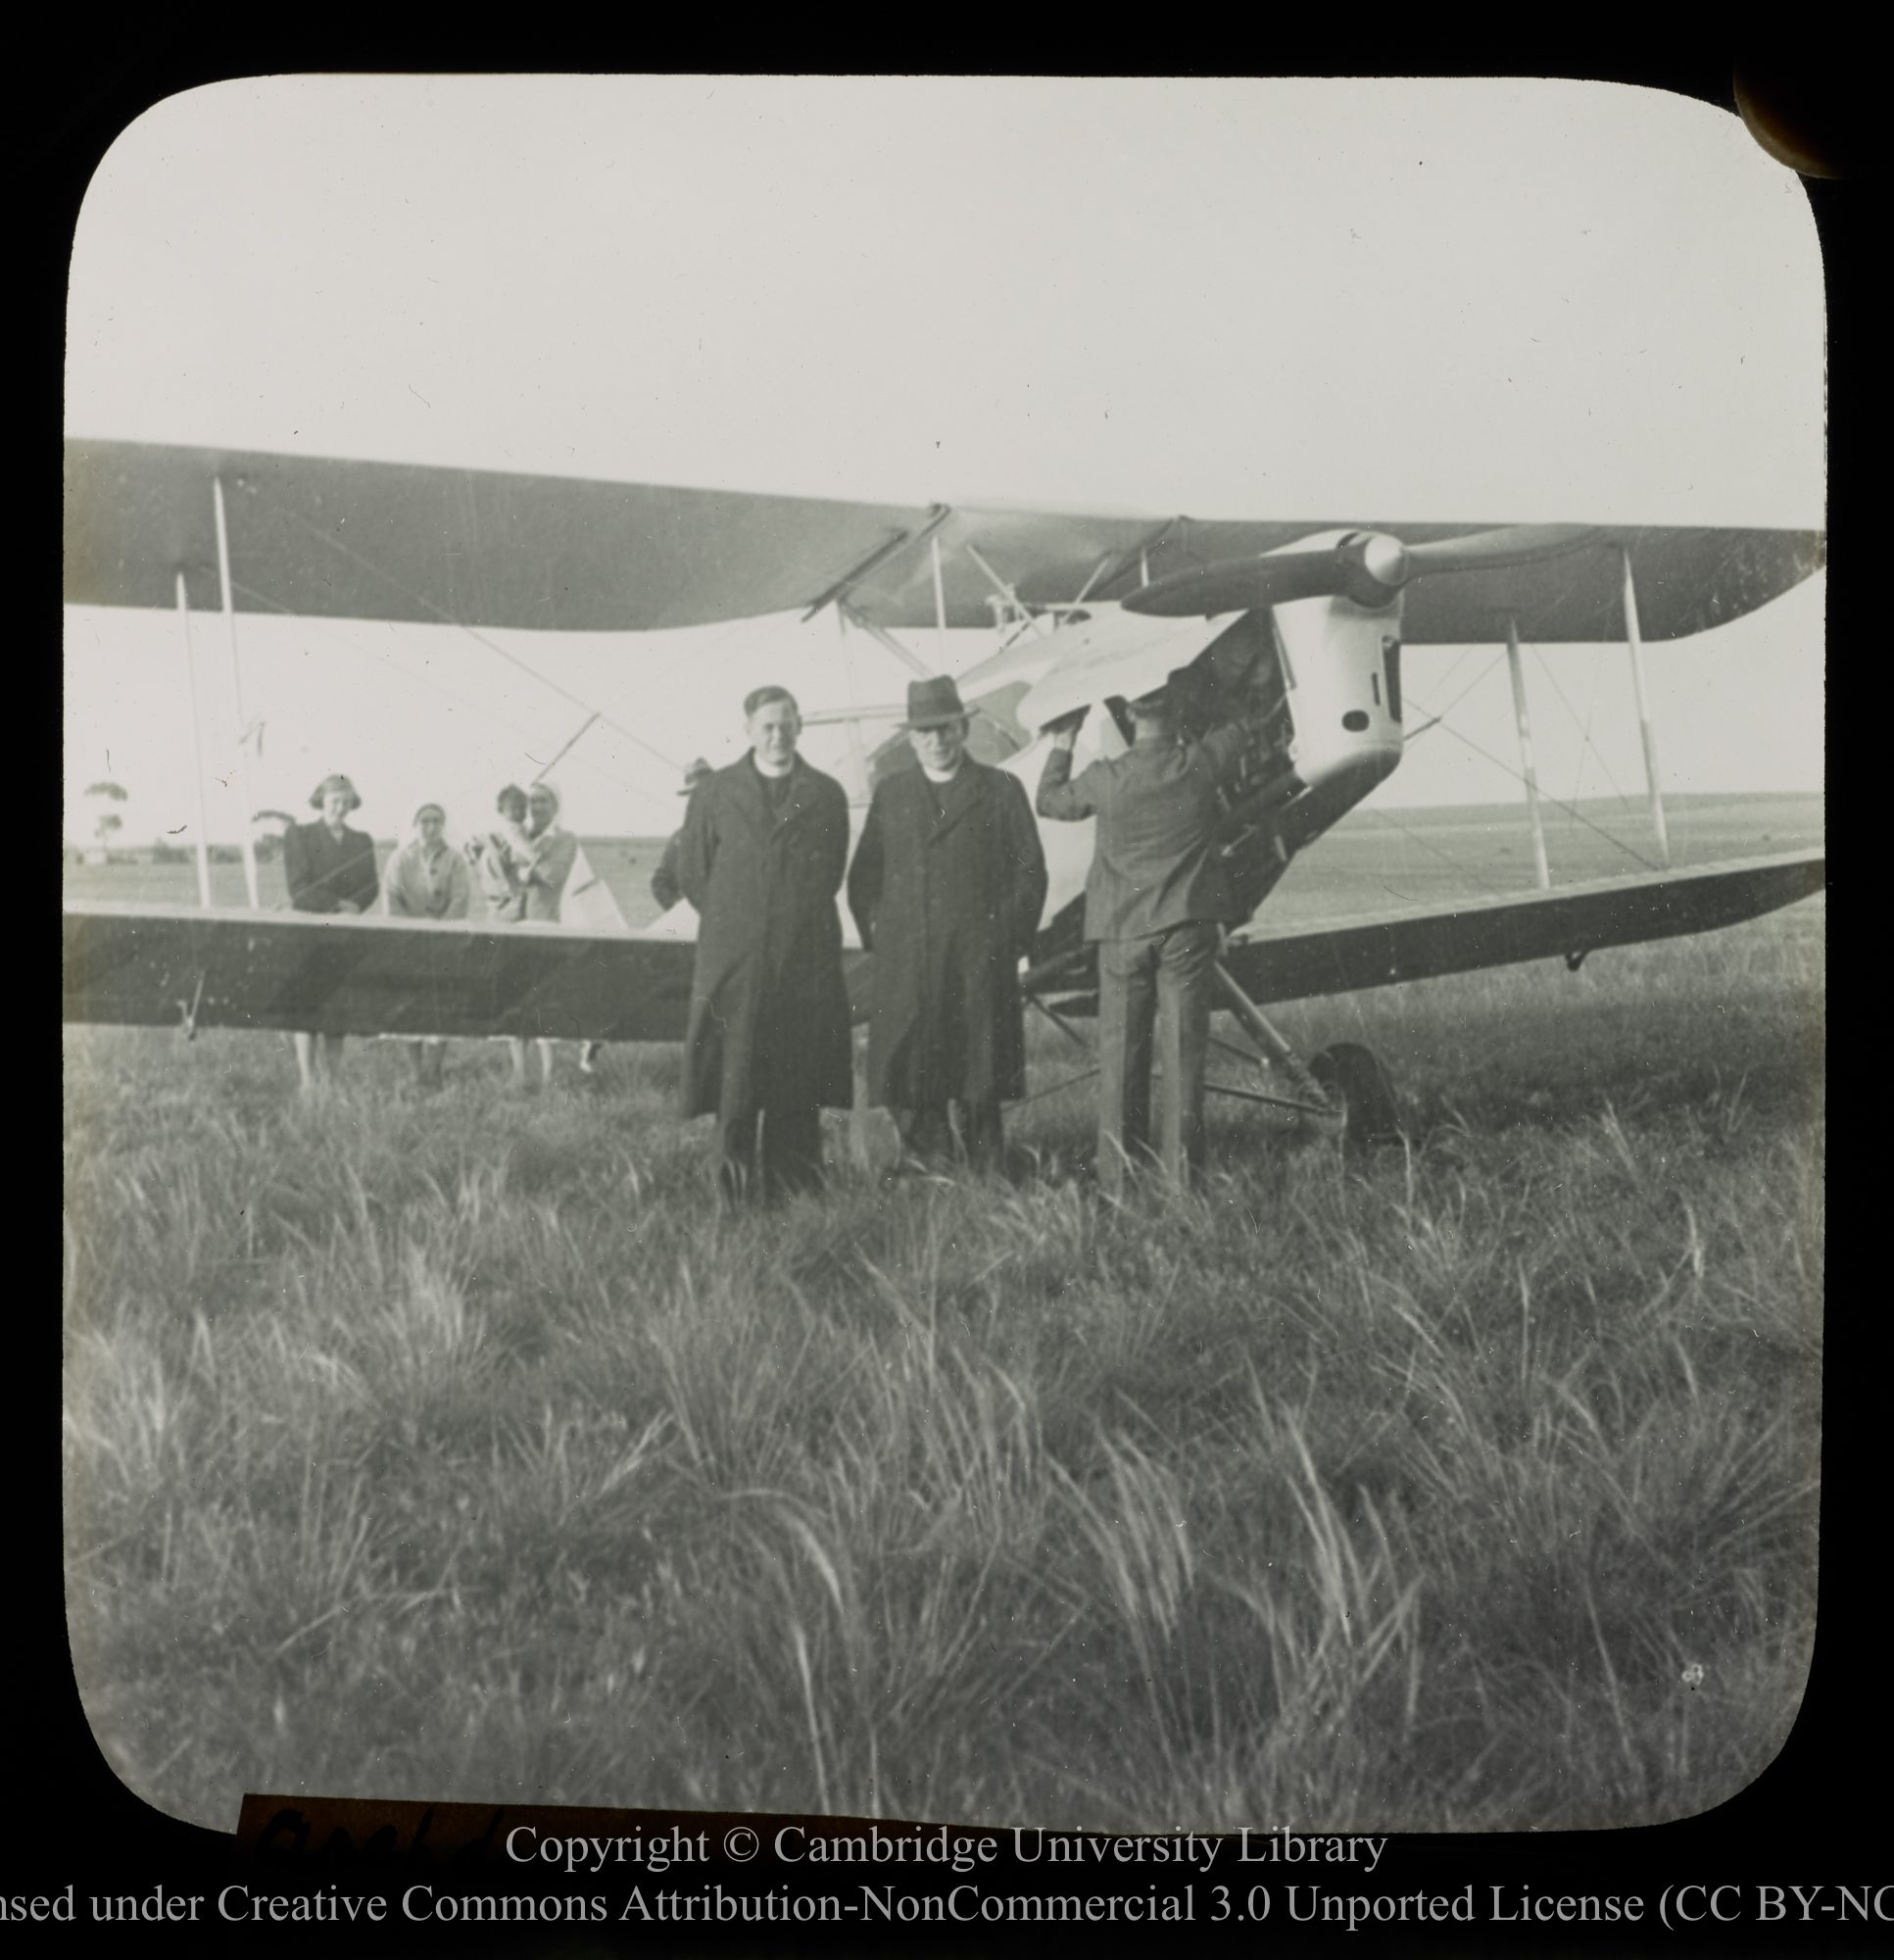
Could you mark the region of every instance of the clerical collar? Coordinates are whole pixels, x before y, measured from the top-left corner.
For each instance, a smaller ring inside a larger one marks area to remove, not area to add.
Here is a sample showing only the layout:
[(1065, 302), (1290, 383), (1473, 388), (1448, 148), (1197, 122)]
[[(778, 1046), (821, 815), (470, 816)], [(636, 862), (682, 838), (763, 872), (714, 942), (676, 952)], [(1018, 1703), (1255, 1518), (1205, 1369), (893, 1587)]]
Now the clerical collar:
[(939, 773), (922, 763), (922, 770), (930, 782), (938, 786), (944, 787), (956, 779), (964, 763), (964, 759), (950, 771), (945, 774)]
[(765, 768), (753, 749), (750, 758), (757, 773), (766, 780), (779, 781), (793, 773), (795, 766), (795, 758), (781, 770), (773, 771)]

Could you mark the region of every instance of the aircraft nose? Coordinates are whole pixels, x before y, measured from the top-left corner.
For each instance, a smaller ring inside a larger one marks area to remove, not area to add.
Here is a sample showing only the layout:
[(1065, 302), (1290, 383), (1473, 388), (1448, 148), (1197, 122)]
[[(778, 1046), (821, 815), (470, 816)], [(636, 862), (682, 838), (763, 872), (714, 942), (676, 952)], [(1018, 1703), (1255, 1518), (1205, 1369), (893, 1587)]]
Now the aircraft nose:
[(1383, 534), (1370, 533), (1361, 543), (1359, 561), (1361, 566), (1383, 591), (1391, 592), (1405, 583), (1410, 574), (1408, 552), (1398, 539)]

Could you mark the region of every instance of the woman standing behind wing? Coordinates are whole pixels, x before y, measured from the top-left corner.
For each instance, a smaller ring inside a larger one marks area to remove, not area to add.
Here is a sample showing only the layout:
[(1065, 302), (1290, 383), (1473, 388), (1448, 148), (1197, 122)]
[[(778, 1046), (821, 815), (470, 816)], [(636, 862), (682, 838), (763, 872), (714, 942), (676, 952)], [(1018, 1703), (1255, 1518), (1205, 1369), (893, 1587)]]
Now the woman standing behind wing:
[(515, 784), (508, 784), (497, 794), (496, 810), (501, 820), (496, 828), (466, 841), (465, 854), (478, 878), (490, 920), (502, 923), (516, 923), (525, 916), (525, 894), (514, 867), (515, 857), (523, 858), (527, 847), (523, 831), (528, 806), (525, 792)]
[[(359, 915), (373, 906), (379, 894), (372, 838), (348, 826), (346, 819), (363, 802), (347, 775), (333, 774), (319, 783), (310, 798), (311, 807), (320, 813), (317, 821), (289, 827), (284, 837), (284, 863), (290, 906), (301, 912)], [(332, 1078), (339, 1067), (343, 1037), (324, 1035), (318, 1070), (315, 1032), (297, 1031), (293, 1037), (303, 1090), (314, 1090), (319, 1075)]]
[[(382, 875), (383, 907), (390, 917), (448, 919), (466, 918), (470, 906), (471, 883), (467, 862), (445, 842), (446, 813), (440, 804), (423, 804), (414, 813), (414, 839), (391, 857)], [(440, 1088), (443, 1076), (445, 1041), (438, 1037), (426, 1037), (413, 1044), (418, 1080), (424, 1088)]]
[[(511, 872), (520, 893), (520, 916), (525, 922), (559, 923), (562, 895), (578, 854), (578, 839), (557, 823), (560, 808), (559, 793), (549, 783), (537, 782), (527, 794), (525, 821), (510, 855)], [(515, 1086), (523, 1087), (527, 1081), (526, 1041), (514, 1038), (510, 1043)], [(538, 1040), (543, 1084), (552, 1082), (554, 1040)]]

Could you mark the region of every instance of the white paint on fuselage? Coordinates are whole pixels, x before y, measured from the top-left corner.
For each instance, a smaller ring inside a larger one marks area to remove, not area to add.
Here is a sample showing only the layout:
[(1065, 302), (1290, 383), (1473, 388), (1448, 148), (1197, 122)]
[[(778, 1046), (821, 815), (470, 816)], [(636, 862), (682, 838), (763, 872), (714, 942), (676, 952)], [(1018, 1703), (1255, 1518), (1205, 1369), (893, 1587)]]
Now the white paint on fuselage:
[(1378, 782), (1393, 771), (1402, 754), (1402, 727), (1395, 713), (1397, 678), (1390, 666), (1389, 648), (1399, 649), (1400, 598), (1390, 605), (1371, 612), (1342, 597), (1314, 598), (1278, 606), (1272, 613), (1279, 655), (1283, 660), (1294, 734), (1290, 754), (1297, 777), (1313, 791), (1344, 776), (1365, 775)]

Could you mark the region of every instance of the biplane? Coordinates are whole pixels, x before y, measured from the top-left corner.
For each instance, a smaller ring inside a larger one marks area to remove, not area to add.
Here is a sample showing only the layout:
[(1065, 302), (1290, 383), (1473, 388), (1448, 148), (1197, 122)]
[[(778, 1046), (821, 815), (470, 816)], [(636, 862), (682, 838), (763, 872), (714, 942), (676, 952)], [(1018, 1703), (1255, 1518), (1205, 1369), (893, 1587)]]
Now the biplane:
[[(1298, 1058), (1260, 1012), (1264, 1004), (1551, 956), (1577, 966), (1591, 951), (1724, 927), (1809, 897), (1825, 883), (1821, 850), (1672, 871), (1642, 685), (1642, 645), (1696, 634), (1755, 611), (1812, 574), (1823, 561), (1821, 534), (1779, 530), (1596, 525), (1209, 520), (987, 507), (899, 506), (72, 438), (66, 446), (65, 600), (177, 612), (183, 627), (207, 610), (578, 631), (660, 629), (833, 608), (917, 674), (931, 671), (898, 636), (905, 629), (993, 628), (998, 650), (956, 679), (974, 716), (972, 752), (1037, 785), (1050, 721), (1090, 707), (1077, 763), (1127, 746), (1123, 701), (1169, 681), (1187, 734), (1241, 716), (1258, 731), (1227, 801), (1221, 843), (1248, 910), (1223, 956), (1225, 999), (1269, 1060), (1306, 1086)], [(376, 1034), (676, 1041), (684, 1034), (694, 955), (688, 907), (625, 934), (209, 908), (201, 908), (73, 902), (65, 906), (64, 1016), (73, 1021)], [(1533, 892), (1272, 930), (1265, 902), (1292, 860), (1397, 767), (1404, 750), (1403, 649), (1414, 645), (1504, 644), (1525, 730), (1521, 642), (1626, 644), (1643, 727), (1659, 870), (1550, 889), (1529, 752), (1525, 773), (1541, 885)], [(1023, 989), (1061, 1021), (1095, 998), (1094, 962), (1083, 940), (1083, 895), (1092, 824), (1046, 826), (1050, 889)], [(850, 996), (862, 1011), (873, 990), (872, 959), (850, 951)]]

